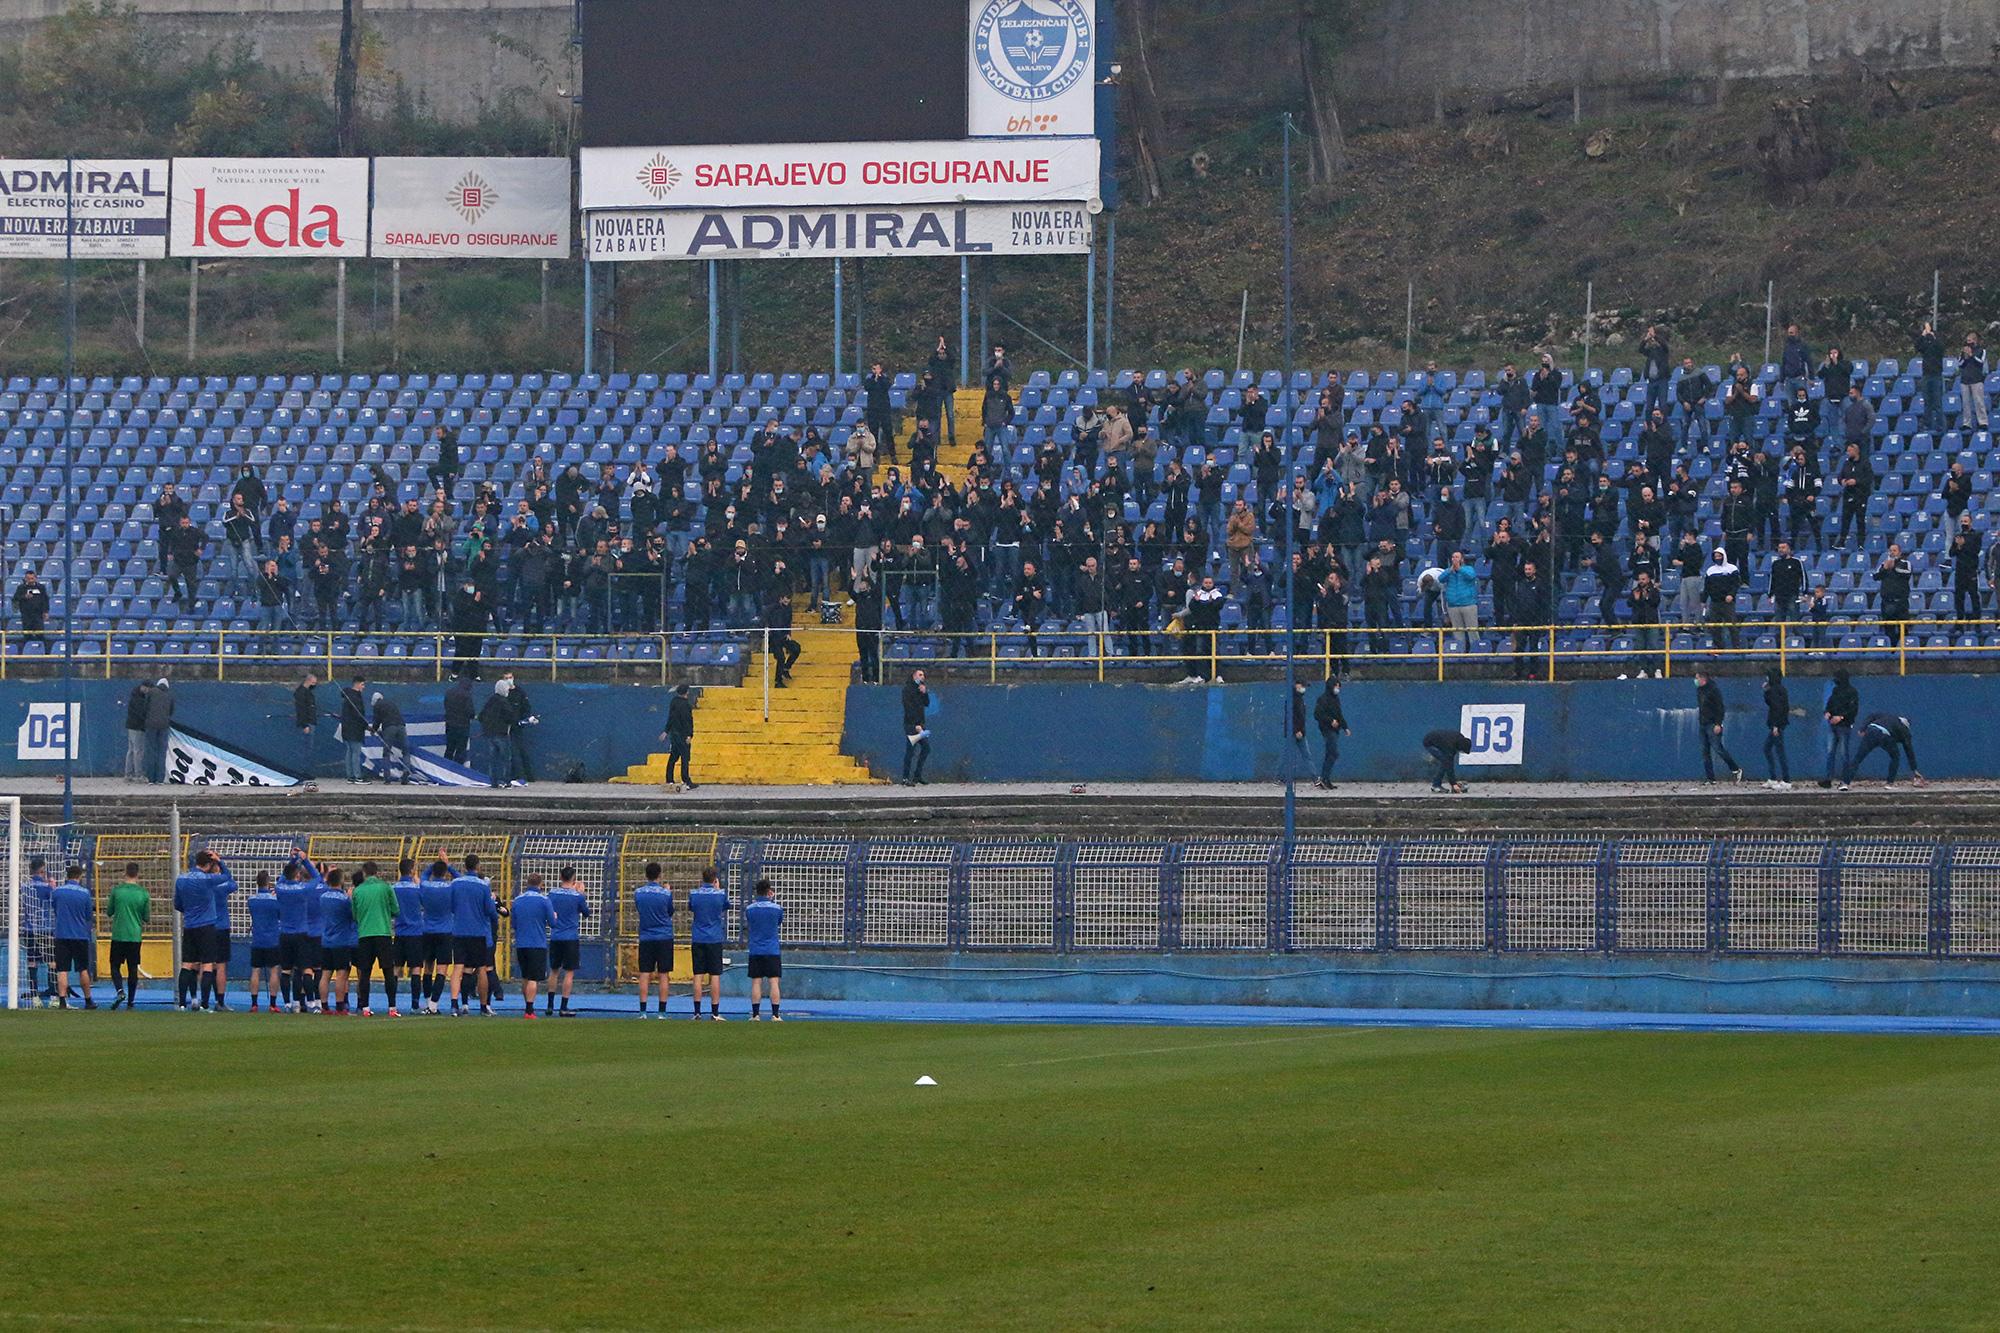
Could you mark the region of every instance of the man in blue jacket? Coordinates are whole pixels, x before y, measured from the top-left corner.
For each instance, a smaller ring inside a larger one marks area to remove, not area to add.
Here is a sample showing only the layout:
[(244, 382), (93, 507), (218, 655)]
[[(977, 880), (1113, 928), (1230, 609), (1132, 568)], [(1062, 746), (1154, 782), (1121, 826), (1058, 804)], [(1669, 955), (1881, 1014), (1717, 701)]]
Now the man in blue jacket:
[(81, 884), (83, 872), (80, 864), (70, 864), (66, 869), (65, 882), (53, 889), (51, 896), (56, 995), (59, 1008), (68, 1009), (69, 974), (73, 969), (79, 976), (85, 1009), (95, 1010), (97, 1006), (92, 995), (92, 964), (95, 905), (92, 892)]
[(201, 1011), (210, 1011), (214, 985), (213, 956), (215, 949), (215, 912), (218, 901), (227, 903), (227, 891), (218, 894), (218, 888), (226, 882), (233, 890), (234, 882), (225, 865), (209, 850), (198, 852), (191, 867), (174, 881), (174, 907), (182, 918), (182, 960), (177, 989), (177, 1006), (184, 1010), (192, 1008), (198, 987)]
[(481, 1015), (491, 1015), (489, 998), (491, 971), (488, 953), (499, 913), (490, 881), (478, 874), (480, 860), (476, 854), (467, 854), (464, 872), (452, 882), (454, 953), (449, 985), (452, 995), (452, 1014), (462, 1017), (469, 1003), (460, 984), (468, 970), (474, 973)]
[(771, 881), (760, 878), (755, 885), (753, 901), (743, 908), (747, 951), (747, 966), (751, 989), (751, 1020), (760, 1021), (761, 993), (767, 980), (770, 988), (773, 1022), (781, 1022), (781, 994), (782, 956), (781, 931), (784, 908), (774, 900)]
[(1476, 571), (1468, 566), (1462, 549), (1451, 552), (1449, 563), (1440, 580), (1446, 609), (1446, 621), (1449, 628), (1458, 633), (1461, 650), (1470, 652), (1472, 644), (1472, 634), (1479, 628), (1478, 613), (1479, 586)]
[(700, 1018), (700, 1005), (705, 986), (710, 996), (709, 1019), (720, 1022), (720, 991), (728, 898), (717, 882), (713, 868), (704, 871), (700, 885), (689, 893), (688, 904), (692, 919), (692, 961), (695, 1017)]

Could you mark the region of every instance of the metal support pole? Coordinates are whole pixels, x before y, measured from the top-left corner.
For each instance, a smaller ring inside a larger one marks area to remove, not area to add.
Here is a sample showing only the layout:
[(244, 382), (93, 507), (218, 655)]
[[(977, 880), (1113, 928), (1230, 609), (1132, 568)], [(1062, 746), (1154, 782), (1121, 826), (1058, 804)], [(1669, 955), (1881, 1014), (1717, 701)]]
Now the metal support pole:
[(1933, 332), (1937, 331), (1940, 309), (1940, 295), (1941, 271), (1934, 268), (1933, 279), (1933, 290), (1931, 306), (1931, 320)]
[(991, 258), (982, 262), (980, 277), (979, 316), (979, 360), (984, 366), (991, 344), (989, 323), (991, 286)]
[[(19, 904), (24, 890), (20, 798), (16, 797), (8, 809), (8, 877), (9, 893), (15, 903)], [(20, 909), (8, 911), (7, 944), (6, 1006), (12, 1011), (20, 1008)]]
[[(1282, 714), (1283, 737), (1280, 752), (1284, 757), (1284, 787), (1282, 863), (1288, 876), (1294, 855), (1296, 832), (1296, 795), (1295, 750), (1291, 734), (1291, 716), (1296, 690), (1296, 628), (1292, 621), (1297, 609), (1292, 586), (1296, 522), (1294, 501), (1289, 489), (1297, 484), (1296, 472), (1288, 458), (1286, 465), (1288, 483), (1283, 510), (1284, 556), (1281, 568), (1287, 611), (1285, 642), (1285, 686)], [(1292, 142), (1293, 124), (1289, 111), (1283, 115), (1283, 250), (1284, 390), (1290, 391), (1294, 364)]]
[(1093, 232), (1086, 261), (1086, 353), (1085, 360), (1086, 378), (1096, 370), (1096, 307), (1097, 253), (1095, 237)]
[(1766, 365), (1770, 362), (1774, 315), (1775, 281), (1767, 281), (1766, 321), (1764, 339), (1763, 361)]
[(198, 320), (199, 260), (191, 258), (189, 262), (189, 284), (187, 306), (186, 358), (191, 367), (196, 355)]
[(540, 262), (539, 325), (540, 331), (544, 334), (548, 332), (550, 260), (544, 259)]
[(866, 273), (864, 261), (857, 259), (854, 275), (854, 310), (855, 364), (857, 373), (862, 372), (868, 364), (865, 352), (864, 326), (866, 295), (865, 283)]
[(1586, 309), (1583, 330), (1583, 369), (1586, 377), (1589, 373), (1592, 342), (1592, 327), (1594, 319), (1594, 280), (1586, 285)]
[(606, 331), (605, 374), (615, 374), (617, 370), (619, 317), (618, 312), (618, 266), (615, 260), (606, 264), (605, 296), (604, 300)]
[(844, 323), (843, 298), (843, 274), (841, 257), (834, 257), (833, 262), (833, 314), (832, 367), (835, 378), (842, 374), (843, 333)]
[(1403, 364), (1403, 373), (1406, 380), (1409, 376), (1412, 360), (1414, 317), (1414, 279), (1406, 281), (1406, 331)]
[(970, 327), (970, 258), (961, 254), (959, 285), (959, 366), (958, 385), (965, 386), (969, 380), (971, 360)]
[(392, 286), (391, 299), (392, 365), (400, 365), (400, 317), (401, 297), (400, 258), (394, 258), (391, 265)]
[(347, 302), (347, 261), (343, 258), (336, 260), (336, 298), (335, 343), (336, 365), (344, 367)]
[(708, 263), (708, 372), (711, 382), (717, 378), (719, 371), (720, 330), (718, 300), (718, 261), (711, 259)]
[(136, 343), (142, 350), (145, 346), (146, 335), (147, 271), (146, 261), (140, 260), (137, 264), (136, 307), (135, 323)]
[(728, 302), (729, 369), (733, 375), (742, 372), (740, 349), (742, 294), (742, 283), (745, 261), (732, 259), (729, 263), (728, 276)]
[(587, 257), (583, 264), (583, 372), (586, 376), (593, 373), (595, 344), (594, 271), (592, 263)]
[(1105, 273), (1104, 342), (1103, 364), (1108, 375), (1115, 365), (1114, 356), (1115, 263), (1117, 227), (1115, 211), (1107, 222)]
[[(74, 457), (73, 448), (76, 306), (74, 236), (74, 158), (68, 158), (65, 171), (64, 359), (62, 451), (63, 541), (63, 761), (63, 820), (66, 836), (73, 827), (73, 784), (76, 747), (74, 659), (75, 647), (73, 623), (76, 586), (74, 574)], [(22, 887), (17, 880), (13, 887), (18, 900)]]

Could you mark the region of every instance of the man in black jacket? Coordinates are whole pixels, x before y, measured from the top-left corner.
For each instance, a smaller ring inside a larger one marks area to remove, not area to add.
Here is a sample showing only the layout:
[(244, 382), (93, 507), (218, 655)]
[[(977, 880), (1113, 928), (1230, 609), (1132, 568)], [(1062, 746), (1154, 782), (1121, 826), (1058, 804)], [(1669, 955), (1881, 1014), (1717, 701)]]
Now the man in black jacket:
[(510, 777), (516, 782), (529, 783), (537, 781), (527, 743), (527, 727), (540, 723), (527, 694), (513, 671), (509, 670), (503, 676), (508, 688), (508, 698), (515, 711), (515, 721), (510, 733), (511, 747)]
[(1888, 634), (1897, 645), (1902, 643), (1911, 608), (1912, 566), (1898, 543), (1892, 542), (1874, 573), (1879, 587), (1879, 620), (1888, 623)]
[(1682, 449), (1689, 448), (1697, 437), (1706, 445), (1709, 431), (1704, 410), (1715, 393), (1715, 385), (1705, 371), (1697, 369), (1691, 357), (1683, 357), (1681, 371), (1675, 387), (1675, 396), (1679, 403), (1683, 414), (1681, 440)]
[(865, 418), (870, 431), (875, 435), (882, 458), (886, 461), (897, 457), (891, 394), (894, 379), (887, 374), (882, 363), (878, 361), (871, 365), (862, 385), (866, 401)]
[(295, 728), (301, 734), (302, 773), (308, 782), (314, 779), (316, 767), (315, 736), (318, 709), (316, 691), (319, 681), (315, 672), (307, 671), (299, 685), (292, 692)]
[(1776, 620), (1782, 624), (1797, 620), (1800, 601), (1803, 595), (1805, 576), (1803, 563), (1793, 553), (1791, 545), (1788, 541), (1780, 541), (1770, 569), (1770, 585)]
[(1720, 688), (1706, 670), (1698, 670), (1696, 674), (1698, 719), (1700, 729), (1705, 780), (1715, 781), (1714, 757), (1718, 752), (1732, 778), (1740, 783), (1743, 772), (1727, 748), (1723, 735), (1726, 713), (1726, 707)]
[(35, 570), (29, 568), (24, 574), (22, 583), (18, 586), (12, 600), (20, 615), (23, 630), (38, 643), (46, 643), (45, 627), (50, 603), (46, 586), (41, 584)]
[(514, 751), (513, 734), (518, 718), (514, 702), (508, 696), (513, 682), (504, 677), (495, 683), (494, 693), (483, 704), (478, 715), (482, 736), (486, 743), (490, 784), (497, 789), (510, 785)]
[(468, 761), (470, 735), (475, 718), (471, 676), (459, 676), (445, 693), (444, 700), (445, 743), (444, 755), (447, 760), (463, 765)]
[(128, 697), (125, 720), (127, 748), (124, 770), (124, 779), (131, 782), (146, 782), (148, 772), (146, 731), (149, 696), (152, 688), (150, 682), (142, 681), (133, 687)]
[(694, 710), (688, 685), (678, 685), (669, 703), (667, 721), (660, 738), (668, 744), (668, 758), (663, 782), (670, 787), (675, 786), (675, 770), (678, 762), (681, 789), (694, 790), (697, 785), (692, 782), (689, 766), (692, 736), (695, 730)]
[(918, 669), (912, 673), (901, 694), (904, 733), (906, 740), (902, 784), (907, 786), (924, 785), (922, 771), (931, 749), (927, 715), (930, 698), (924, 670)]
[(339, 734), (344, 746), (345, 778), (351, 784), (365, 781), (364, 765), (365, 761), (363, 746), (368, 732), (367, 702), (364, 693), (365, 680), (357, 675), (348, 687), (342, 690)]
[(855, 629), (861, 680), (867, 684), (881, 684), (881, 633), (884, 599), (870, 572), (862, 572), (855, 577), (852, 589), (852, 597), (855, 608)]
[(793, 636), (793, 609), (785, 577), (785, 567), (782, 561), (773, 566), (773, 582), (767, 587), (763, 618), (768, 636), (768, 650), (775, 668), (773, 685), (779, 689), (789, 686), (791, 671), (802, 651)]
[(398, 705), (378, 690), (370, 697), (373, 727), (382, 740), (382, 779), (385, 784), (395, 781), (391, 776), (392, 764), (400, 764), (402, 774), (401, 783), (407, 785), (414, 782), (406, 723)]
[(1322, 762), (1316, 786), (1322, 789), (1330, 789), (1333, 767), (1338, 757), (1338, 735), (1351, 733), (1341, 703), (1341, 680), (1337, 674), (1327, 679), (1321, 695), (1314, 705), (1313, 716), (1322, 740)]
[(1823, 714), (1829, 730), (1826, 771), (1819, 785), (1823, 789), (1830, 788), (1836, 775), (1846, 773), (1853, 757), (1853, 728), (1858, 714), (1859, 698), (1848, 671), (1843, 668), (1835, 671), (1832, 684), (1829, 688)]
[(1434, 768), (1431, 790), (1435, 792), (1449, 791), (1462, 794), (1466, 789), (1464, 783), (1457, 778), (1456, 767), (1458, 755), (1472, 752), (1471, 739), (1454, 729), (1446, 728), (1431, 731), (1424, 736), (1422, 744)]
[(1888, 755), (1887, 785), (1893, 786), (1899, 770), (1899, 759), (1907, 758), (1912, 780), (1919, 787), (1927, 785), (1927, 781), (1918, 769), (1910, 725), (1907, 718), (1887, 713), (1875, 713), (1868, 716), (1860, 731), (1862, 743), (1845, 770), (1840, 789), (1847, 791), (1861, 763), (1876, 749), (1885, 749)]

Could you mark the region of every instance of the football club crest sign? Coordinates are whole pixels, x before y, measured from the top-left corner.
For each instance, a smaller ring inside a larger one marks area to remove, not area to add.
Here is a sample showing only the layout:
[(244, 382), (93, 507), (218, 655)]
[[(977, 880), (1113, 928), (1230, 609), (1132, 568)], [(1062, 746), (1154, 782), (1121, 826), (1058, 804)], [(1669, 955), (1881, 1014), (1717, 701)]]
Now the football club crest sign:
[(1095, 0), (972, 0), (970, 129), (973, 136), (1037, 134), (1086, 135), (1093, 133), (1094, 65), (1096, 57)]

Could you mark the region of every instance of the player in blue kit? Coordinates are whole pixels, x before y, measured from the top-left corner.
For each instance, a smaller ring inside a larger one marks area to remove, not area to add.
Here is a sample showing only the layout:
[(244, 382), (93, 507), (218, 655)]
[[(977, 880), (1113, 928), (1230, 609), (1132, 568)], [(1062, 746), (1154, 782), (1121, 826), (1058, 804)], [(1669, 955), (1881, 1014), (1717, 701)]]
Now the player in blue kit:
[(581, 887), (575, 867), (565, 867), (560, 870), (558, 886), (548, 894), (554, 917), (549, 944), (551, 975), (547, 995), (547, 1012), (554, 1014), (559, 990), (562, 1016), (574, 1016), (569, 1006), (574, 978), (580, 962), (580, 936), (582, 919), (592, 915), (587, 897)]
[(723, 968), (723, 950), (726, 934), (726, 917), (729, 907), (727, 894), (717, 883), (715, 870), (704, 870), (700, 885), (690, 892), (688, 900), (692, 921), (692, 961), (694, 1013), (699, 1020), (705, 977), (710, 998), (709, 1020), (723, 1021), (720, 1012), (721, 976)]
[(282, 987), (289, 1004), (289, 984), (282, 979), (281, 908), (269, 871), (258, 871), (252, 893), (244, 901), (251, 927), (250, 972), (250, 1012), (257, 1012), (260, 979), (267, 1009), (274, 1013), (278, 1011), (278, 1002), (274, 993)]
[(646, 1017), (645, 1005), (650, 982), (657, 985), (657, 1010), (660, 1017), (665, 1016), (674, 948), (674, 904), (671, 890), (660, 883), (661, 865), (655, 861), (645, 865), (646, 880), (634, 891), (634, 907), (638, 922), (638, 984), (640, 1017)]
[(397, 905), (393, 926), (397, 965), (407, 976), (411, 1013), (422, 1013), (424, 998), (422, 975), (427, 959), (427, 951), (420, 883), (415, 874), (416, 859), (405, 857), (400, 862), (400, 876), (394, 887)]
[(27, 994), (36, 994), (36, 970), (41, 972), (40, 999), (46, 1004), (55, 998), (52, 932), (53, 926), (52, 897), (56, 884), (48, 876), (45, 857), (34, 857), (29, 861), (30, 893), (24, 897), (21, 932), (22, 957), (26, 960), (26, 971), (23, 980)]
[[(347, 1014), (350, 976), (359, 935), (343, 870), (335, 868), (325, 873), (325, 889), (320, 895), (320, 952), (322, 987), (321, 1012)], [(327, 1007), (330, 1000), (336, 1007)]]
[(182, 960), (177, 989), (177, 1006), (184, 1011), (192, 1007), (199, 987), (201, 1012), (210, 1011), (214, 982), (215, 912), (218, 899), (226, 905), (228, 893), (217, 894), (218, 886), (226, 882), (233, 891), (234, 880), (221, 860), (206, 849), (196, 854), (192, 866), (174, 880), (174, 908), (182, 917)]
[(535, 999), (538, 985), (548, 980), (550, 933), (555, 918), (549, 896), (542, 890), (542, 876), (531, 872), (525, 879), (523, 890), (512, 899), (510, 914), (513, 925), (516, 961), (522, 984), (525, 1018), (536, 1020)]
[(493, 929), (497, 924), (497, 905), (490, 882), (478, 874), (480, 860), (476, 854), (467, 854), (463, 872), (452, 881), (454, 954), (449, 983), (453, 1016), (462, 1016), (469, 1005), (462, 983), (469, 970), (475, 977), (481, 1015), (490, 1015), (490, 953)]
[(72, 864), (66, 867), (65, 882), (50, 891), (51, 929), (54, 945), (54, 976), (58, 1008), (68, 1009), (69, 972), (78, 972), (85, 1009), (94, 1010), (97, 1006), (92, 995), (93, 940), (96, 909), (93, 894), (82, 883), (83, 870), (80, 864)]
[(428, 868), (419, 886), (426, 956), (425, 969), (425, 1012), (436, 1016), (453, 958), (453, 927), (454, 909), (452, 885), (458, 874), (441, 854)]
[(232, 945), (232, 926), (229, 899), (238, 889), (237, 881), (225, 871), (220, 879), (212, 885), (215, 902), (211, 950), (208, 960), (212, 966), (214, 999), (216, 1012), (226, 1012), (226, 980)]
[(753, 901), (743, 908), (747, 953), (747, 969), (750, 980), (752, 1021), (759, 1021), (762, 988), (767, 980), (770, 988), (773, 1021), (781, 1021), (781, 929), (784, 908), (774, 900), (771, 881), (760, 878), (755, 884)]
[(318, 963), (317, 897), (321, 890), (316, 873), (302, 850), (295, 847), (276, 891), (279, 908), (279, 963), (282, 982), (290, 1008), (299, 1013), (306, 1012), (313, 1000), (314, 978)]

